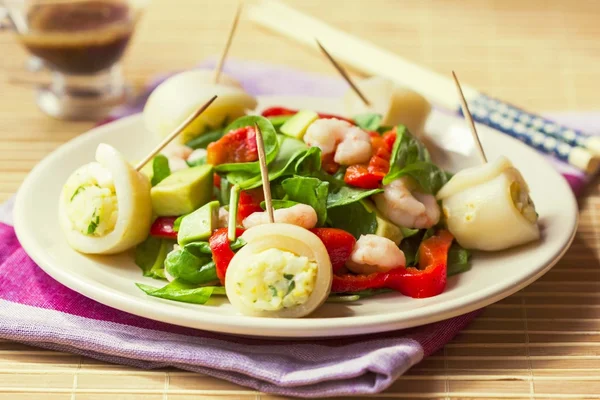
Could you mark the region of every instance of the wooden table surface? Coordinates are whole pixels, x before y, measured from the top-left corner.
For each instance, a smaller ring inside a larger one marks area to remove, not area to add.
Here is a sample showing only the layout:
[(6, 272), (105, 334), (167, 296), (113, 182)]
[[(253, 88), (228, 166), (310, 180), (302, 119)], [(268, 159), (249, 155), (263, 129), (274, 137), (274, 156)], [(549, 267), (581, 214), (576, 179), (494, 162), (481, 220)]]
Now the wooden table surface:
[[(461, 80), (494, 95), (536, 111), (561, 110), (600, 110), (599, 82), (600, 78), (600, 2), (593, 0), (564, 1), (560, 0), (368, 0), (287, 0), (291, 4), (338, 27), (369, 40), (436, 71), (447, 74), (452, 68), (460, 73)], [(600, 269), (600, 193), (595, 187), (581, 200), (582, 222), (573, 247), (556, 267), (532, 286), (486, 309), (482, 316), (437, 354), (415, 368), (383, 394), (386, 398), (600, 398)], [(99, 362), (81, 357), (42, 350), (0, 341), (0, 399), (188, 399), (209, 398), (232, 399), (275, 398), (222, 381), (176, 370), (144, 371)], [(183, 0), (156, 0), (151, 3), (124, 61), (127, 78), (138, 84), (161, 72), (190, 67), (219, 51), (236, 4), (231, 1)], [(10, 32), (0, 32), (0, 202), (12, 196), (30, 169), (56, 147), (91, 127), (92, 123), (59, 121), (46, 117), (34, 106), (34, 89), (6, 83), (8, 78), (23, 67), (26, 57)], [(331, 67), (320, 57), (242, 20), (231, 51), (232, 56), (288, 65), (306, 71), (333, 74)]]

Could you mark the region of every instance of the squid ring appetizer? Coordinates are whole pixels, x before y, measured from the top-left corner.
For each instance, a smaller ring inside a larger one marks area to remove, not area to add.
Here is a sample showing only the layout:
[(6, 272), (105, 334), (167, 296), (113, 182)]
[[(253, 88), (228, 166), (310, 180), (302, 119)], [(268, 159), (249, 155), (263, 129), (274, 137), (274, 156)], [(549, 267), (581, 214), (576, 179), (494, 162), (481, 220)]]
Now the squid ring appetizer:
[(106, 144), (99, 144), (95, 156), (96, 160), (77, 169), (68, 179), (60, 194), (59, 213), (60, 223), (70, 246), (81, 253), (92, 254), (112, 254), (121, 252), (140, 243), (147, 237), (152, 217), (152, 206), (150, 194), (150, 183), (147, 177), (133, 168), (116, 149)]
[(242, 313), (249, 316), (266, 317), (295, 318), (306, 316), (319, 307), (327, 298), (331, 290), (332, 278), (332, 268), (330, 258), (324, 245), (316, 235), (305, 229), (294, 225), (281, 223), (271, 223), (250, 228), (240, 237), (248, 243), (233, 257), (227, 271), (225, 282), (227, 295), (232, 305)]
[(214, 103), (182, 132), (179, 138), (181, 143), (185, 143), (208, 130), (216, 128), (241, 116), (245, 115), (247, 110), (254, 109), (257, 104), (256, 99), (243, 90), (238, 83), (222, 74), (220, 83), (213, 83), (212, 75), (202, 70), (190, 70), (172, 76), (159, 85), (151, 94), (144, 108), (143, 115), (145, 124), (148, 130), (161, 137), (165, 137), (176, 128), (196, 109), (215, 95), (219, 95)]
[(464, 170), (456, 174), (437, 194), (437, 198), (442, 201), (442, 208), (449, 229), (460, 245), (466, 248), (490, 251), (500, 250), (537, 240), (540, 235), (535, 207), (529, 195), (529, 188), (521, 174), (506, 157), (501, 157), (495, 162)]

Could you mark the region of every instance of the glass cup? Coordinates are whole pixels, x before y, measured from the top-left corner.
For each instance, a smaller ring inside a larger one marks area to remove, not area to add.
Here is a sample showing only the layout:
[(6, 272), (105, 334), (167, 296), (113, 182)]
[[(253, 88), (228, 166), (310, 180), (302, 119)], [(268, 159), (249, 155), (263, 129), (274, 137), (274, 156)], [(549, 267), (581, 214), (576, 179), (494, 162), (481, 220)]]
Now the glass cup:
[(30, 53), (39, 58), (50, 69), (52, 78), (49, 85), (37, 89), (37, 105), (48, 115), (62, 119), (97, 120), (106, 115), (110, 109), (128, 100), (129, 91), (124, 82), (119, 62), (129, 42), (141, 13), (147, 2), (146, 0), (5, 0), (4, 4), (20, 40)]

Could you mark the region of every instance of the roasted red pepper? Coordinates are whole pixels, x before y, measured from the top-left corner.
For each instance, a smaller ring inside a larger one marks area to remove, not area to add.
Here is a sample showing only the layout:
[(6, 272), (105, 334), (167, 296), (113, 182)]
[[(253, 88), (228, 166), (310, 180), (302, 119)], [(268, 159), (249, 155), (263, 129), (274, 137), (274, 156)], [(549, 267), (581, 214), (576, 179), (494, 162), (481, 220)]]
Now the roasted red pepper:
[(343, 268), (351, 253), (356, 242), (356, 239), (348, 232), (341, 229), (333, 228), (314, 228), (309, 230), (321, 239), (326, 248), (331, 261), (332, 267), (334, 273)]
[(247, 126), (230, 131), (217, 141), (209, 144), (207, 148), (207, 163), (214, 165), (226, 163), (231, 163), (252, 162), (258, 160), (258, 152), (256, 142), (256, 134), (253, 127)]
[(332, 292), (353, 292), (371, 289), (388, 288), (398, 291), (407, 296), (418, 298), (431, 297), (442, 293), (446, 286), (447, 272), (447, 256), (454, 237), (447, 230), (441, 230), (433, 236), (422, 242), (419, 249), (419, 269), (415, 268), (398, 267), (386, 273), (375, 273), (368, 275), (353, 275), (333, 276)]
[(178, 217), (158, 217), (153, 223), (150, 229), (150, 235), (153, 236), (168, 239), (177, 239), (177, 233), (174, 229), (174, 222)]
[[(261, 114), (264, 117), (271, 117), (291, 115), (297, 114), (298, 110), (281, 107), (272, 107), (264, 110)], [(333, 118), (343, 120), (352, 124), (355, 125), (353, 121), (344, 117), (332, 114), (322, 113), (318, 113), (319, 118), (328, 119)]]
[(395, 129), (384, 133), (383, 136), (382, 135), (387, 150), (391, 153), (393, 146), (396, 139), (396, 133)]
[(297, 110), (294, 110), (282, 107), (272, 107), (265, 109), (261, 114), (262, 116), (267, 118), (270, 117), (284, 116), (289, 115), (293, 115), (297, 113)]
[(373, 189), (378, 188), (387, 172), (377, 171), (375, 170), (371, 171), (368, 166), (360, 165), (352, 165), (347, 168), (344, 177), (344, 182), (352, 186), (367, 189)]
[[(220, 228), (215, 230), (209, 239), (209, 245), (212, 252), (213, 261), (214, 261), (218, 278), (223, 286), (225, 283), (225, 277), (227, 269), (231, 261), (235, 254), (231, 249), (228, 237), (228, 228)], [(245, 231), (242, 229), (236, 229), (236, 236), (239, 236)]]
[(255, 212), (260, 212), (264, 210), (260, 207), (260, 203), (264, 200), (263, 193), (261, 187), (257, 190), (243, 191), (240, 192), (240, 198), (238, 204), (238, 208), (237, 221), (240, 225), (244, 219), (250, 215)]
[(391, 131), (382, 136), (374, 132), (368, 132), (371, 136), (371, 142), (373, 154), (367, 165), (358, 164), (348, 167), (345, 173), (344, 181), (349, 185), (366, 189), (374, 189), (379, 187), (383, 179), (389, 170), (390, 166), (391, 149), (393, 145), (396, 134)]

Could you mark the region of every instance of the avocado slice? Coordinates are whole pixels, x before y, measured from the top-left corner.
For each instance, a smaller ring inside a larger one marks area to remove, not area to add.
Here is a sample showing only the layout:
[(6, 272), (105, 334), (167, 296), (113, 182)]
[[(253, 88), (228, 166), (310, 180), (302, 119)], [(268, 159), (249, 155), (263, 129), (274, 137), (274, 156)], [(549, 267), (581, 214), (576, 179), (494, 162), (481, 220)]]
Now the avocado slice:
[(177, 236), (178, 244), (182, 246), (195, 241), (206, 241), (210, 237), (218, 222), (218, 217), (219, 201), (213, 201), (206, 204), (200, 208), (184, 217), (181, 221)]
[(376, 213), (377, 228), (375, 234), (379, 236), (387, 238), (394, 242), (398, 246), (403, 238), (401, 229), (397, 226), (388, 220), (383, 217), (377, 210)]
[(209, 164), (179, 170), (173, 173), (151, 189), (151, 196), (154, 213), (158, 216), (176, 216), (188, 214), (210, 201), (213, 191), (213, 167)]
[(318, 114), (316, 112), (309, 110), (300, 110), (300, 111), (287, 120), (281, 127), (280, 130), (283, 134), (302, 140), (305, 133), (310, 124), (311, 124), (319, 118)]
[(374, 203), (369, 200), (365, 200), (364, 203), (370, 211), (375, 213), (377, 227), (374, 233), (375, 235), (387, 238), (394, 242), (398, 246), (402, 240), (404, 236), (403, 236), (401, 228), (396, 225), (383, 216), (383, 215), (377, 208)]

